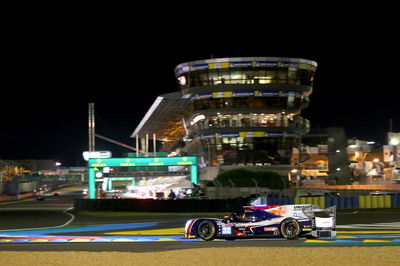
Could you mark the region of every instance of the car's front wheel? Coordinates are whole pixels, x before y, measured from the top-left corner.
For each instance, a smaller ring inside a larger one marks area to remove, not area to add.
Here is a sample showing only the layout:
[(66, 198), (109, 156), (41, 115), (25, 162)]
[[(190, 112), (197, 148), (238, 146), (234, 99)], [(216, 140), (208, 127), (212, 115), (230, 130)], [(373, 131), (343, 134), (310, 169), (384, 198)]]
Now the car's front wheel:
[(197, 236), (204, 240), (209, 241), (213, 240), (215, 236), (216, 232), (216, 228), (214, 223), (210, 221), (207, 220), (201, 221), (197, 228)]
[(294, 219), (290, 218), (283, 221), (280, 226), (280, 231), (281, 235), (287, 239), (294, 240), (292, 239), (297, 239), (300, 233), (300, 227), (299, 223)]

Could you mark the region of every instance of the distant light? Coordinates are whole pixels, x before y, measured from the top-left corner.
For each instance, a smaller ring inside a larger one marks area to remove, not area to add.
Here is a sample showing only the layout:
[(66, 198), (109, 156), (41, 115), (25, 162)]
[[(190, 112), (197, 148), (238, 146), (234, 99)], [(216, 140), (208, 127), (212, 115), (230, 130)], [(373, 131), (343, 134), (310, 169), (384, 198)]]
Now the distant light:
[(373, 141), (368, 141), (367, 143), (368, 145), (372, 145), (376, 143)]
[(336, 153), (340, 153), (340, 150), (336, 150)]
[(342, 169), (340, 168), (336, 168), (337, 171), (340, 171)]
[(200, 121), (205, 119), (205, 116), (201, 114), (202, 115), (198, 115), (193, 118), (191, 122), (191, 125), (193, 125)]
[(177, 156), (179, 154), (175, 151), (173, 151), (166, 156), (169, 157)]
[(111, 155), (111, 151), (94, 151), (90, 152), (88, 151), (84, 151), (82, 154), (85, 161), (87, 161), (91, 158), (111, 158), (112, 154)]
[(60, 162), (56, 162), (55, 165), (57, 166), (61, 166), (61, 163)]
[(103, 173), (110, 173), (110, 167), (104, 167), (103, 169)]
[(291, 173), (297, 173), (299, 171), (297, 169), (293, 169), (292, 168)]
[(357, 148), (358, 146), (359, 145), (352, 144), (348, 146), (350, 147), (348, 148)]
[(379, 159), (378, 158), (374, 158), (373, 161), (375, 163), (379, 162)]
[(390, 144), (393, 145), (398, 145), (400, 143), (398, 139), (393, 137), (392, 137), (390, 141)]
[(98, 172), (94, 175), (98, 178), (100, 178), (104, 175), (100, 172)]
[(185, 86), (187, 82), (186, 79), (186, 77), (185, 76), (181, 76), (177, 79), (179, 80), (179, 83), (181, 86)]

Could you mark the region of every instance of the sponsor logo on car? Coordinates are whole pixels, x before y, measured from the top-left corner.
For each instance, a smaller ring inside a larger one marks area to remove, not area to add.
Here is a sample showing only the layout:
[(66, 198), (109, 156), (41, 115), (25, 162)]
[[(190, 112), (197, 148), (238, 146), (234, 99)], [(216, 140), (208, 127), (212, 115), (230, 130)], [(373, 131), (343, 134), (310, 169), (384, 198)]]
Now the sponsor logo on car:
[(279, 229), (276, 227), (264, 227), (264, 231), (276, 231)]

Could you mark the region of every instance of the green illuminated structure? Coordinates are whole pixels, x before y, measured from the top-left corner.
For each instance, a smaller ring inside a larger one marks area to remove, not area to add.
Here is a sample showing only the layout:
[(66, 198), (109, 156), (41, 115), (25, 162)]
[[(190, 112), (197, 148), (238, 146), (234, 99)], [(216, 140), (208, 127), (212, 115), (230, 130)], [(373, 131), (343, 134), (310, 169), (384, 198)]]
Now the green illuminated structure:
[(135, 177), (111, 177), (110, 179), (110, 177), (106, 180), (108, 180), (108, 182), (107, 186), (108, 190), (112, 190), (113, 189), (112, 182), (115, 181), (131, 181), (131, 184), (134, 185), (135, 185), (136, 179), (135, 181)]
[[(191, 178), (191, 183), (198, 184), (197, 162), (197, 158), (193, 156), (189, 156), (185, 157), (155, 157), (133, 158), (115, 158), (89, 159), (88, 163), (89, 183), (88, 189), (89, 195), (89, 199), (96, 199), (96, 188), (95, 184), (96, 172), (102, 172), (102, 168), (107, 167), (130, 167), (151, 166), (155, 167), (160, 166), (190, 166)], [(117, 180), (116, 177), (112, 179)]]

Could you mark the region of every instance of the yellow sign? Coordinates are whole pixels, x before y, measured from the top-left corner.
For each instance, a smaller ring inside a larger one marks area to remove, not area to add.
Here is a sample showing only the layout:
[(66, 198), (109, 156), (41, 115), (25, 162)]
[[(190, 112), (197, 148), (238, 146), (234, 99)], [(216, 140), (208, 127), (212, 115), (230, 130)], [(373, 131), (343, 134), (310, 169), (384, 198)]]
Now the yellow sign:
[(92, 164), (92, 167), (105, 167), (108, 165), (104, 163), (99, 163), (97, 164)]
[(176, 164), (181, 165), (192, 165), (192, 162), (179, 162)]
[(120, 163), (120, 166), (136, 166), (136, 164), (134, 163), (127, 162), (129, 163)]
[(229, 92), (213, 92), (212, 95), (213, 98), (227, 98), (232, 97), (232, 92), (228, 91)]
[(263, 137), (265, 136), (265, 132), (261, 131), (259, 132), (239, 132), (239, 137)]

